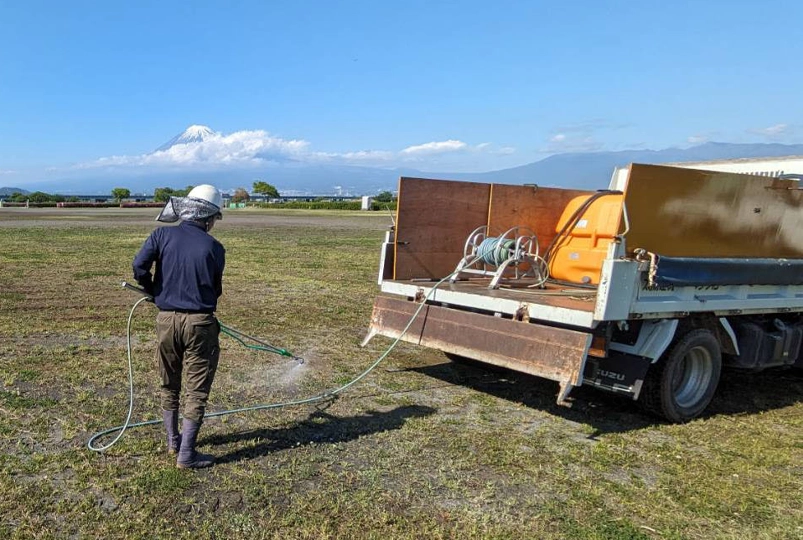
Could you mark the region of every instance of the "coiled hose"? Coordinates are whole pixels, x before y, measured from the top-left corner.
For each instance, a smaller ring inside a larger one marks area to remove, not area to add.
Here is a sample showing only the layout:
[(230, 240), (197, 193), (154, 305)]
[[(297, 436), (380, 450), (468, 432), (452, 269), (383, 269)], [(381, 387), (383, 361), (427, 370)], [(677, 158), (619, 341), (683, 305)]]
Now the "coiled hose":
[(495, 266), (501, 266), (511, 256), (510, 253), (515, 246), (516, 240), (508, 239), (501, 237), (487, 237), (482, 241), (477, 249), (477, 257), (487, 264)]

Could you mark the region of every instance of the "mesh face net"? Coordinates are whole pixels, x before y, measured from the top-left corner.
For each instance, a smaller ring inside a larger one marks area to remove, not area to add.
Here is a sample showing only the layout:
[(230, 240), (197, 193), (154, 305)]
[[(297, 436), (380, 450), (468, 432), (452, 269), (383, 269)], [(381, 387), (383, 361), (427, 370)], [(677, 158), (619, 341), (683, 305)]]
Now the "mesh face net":
[(222, 216), (219, 208), (208, 201), (186, 197), (170, 197), (168, 201), (156, 219), (157, 221), (171, 223), (179, 220), (186, 221), (203, 221), (218, 214), (220, 220)]

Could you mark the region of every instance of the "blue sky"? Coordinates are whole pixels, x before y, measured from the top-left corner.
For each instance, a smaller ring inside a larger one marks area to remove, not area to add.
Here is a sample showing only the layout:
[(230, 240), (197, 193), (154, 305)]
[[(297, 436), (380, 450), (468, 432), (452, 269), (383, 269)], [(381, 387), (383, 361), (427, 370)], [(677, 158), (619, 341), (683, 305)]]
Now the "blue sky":
[[(557, 152), (684, 146), (710, 140), (730, 142), (801, 142), (803, 130), (803, 42), (800, 38), (803, 2), (793, 1), (461, 1), (384, 1), (72, 2), (17, 1), (0, 3), (0, 186), (69, 170), (97, 169), (110, 165), (132, 167), (195, 167), (217, 160), (255, 159), (248, 148), (305, 160), (450, 171), (491, 170), (527, 163)], [(191, 124), (204, 124), (223, 134), (215, 148), (154, 161), (144, 156)]]

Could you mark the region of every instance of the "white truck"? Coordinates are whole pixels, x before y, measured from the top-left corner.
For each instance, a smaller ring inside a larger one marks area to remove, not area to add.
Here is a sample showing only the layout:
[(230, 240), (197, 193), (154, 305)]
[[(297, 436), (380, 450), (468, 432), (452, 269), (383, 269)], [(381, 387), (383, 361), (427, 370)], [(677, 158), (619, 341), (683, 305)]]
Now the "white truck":
[(383, 243), (379, 277), (381, 294), (376, 298), (367, 340), (378, 334), (440, 350), (452, 358), (463, 357), (551, 379), (560, 383), (559, 401), (563, 401), (574, 386), (587, 385), (637, 399), (645, 408), (673, 422), (684, 422), (699, 416), (711, 402), (723, 367), (751, 371), (784, 366), (803, 367), (801, 344), (803, 338), (803, 189), (788, 165), (803, 166), (803, 159), (699, 163), (695, 168), (633, 164), (615, 171), (608, 190), (592, 192), (553, 188), (401, 178), (395, 224)]

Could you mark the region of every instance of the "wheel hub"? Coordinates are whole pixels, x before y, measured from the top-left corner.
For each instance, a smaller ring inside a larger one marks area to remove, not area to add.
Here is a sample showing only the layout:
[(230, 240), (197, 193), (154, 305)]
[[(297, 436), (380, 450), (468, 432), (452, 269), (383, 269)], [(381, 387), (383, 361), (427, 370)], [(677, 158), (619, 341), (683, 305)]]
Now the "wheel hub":
[(703, 397), (707, 390), (713, 375), (713, 361), (709, 352), (705, 347), (699, 346), (693, 348), (685, 355), (674, 376), (672, 387), (673, 395), (678, 406), (683, 407), (692, 407)]

